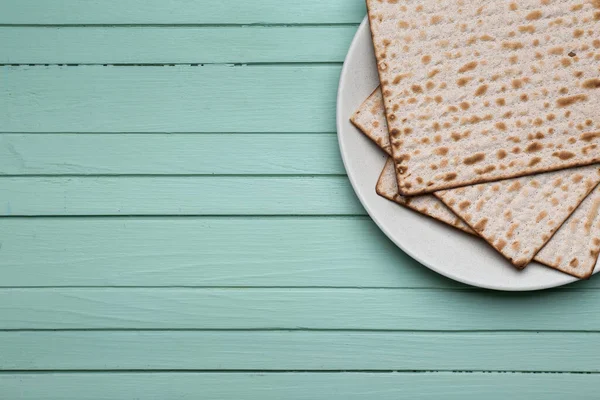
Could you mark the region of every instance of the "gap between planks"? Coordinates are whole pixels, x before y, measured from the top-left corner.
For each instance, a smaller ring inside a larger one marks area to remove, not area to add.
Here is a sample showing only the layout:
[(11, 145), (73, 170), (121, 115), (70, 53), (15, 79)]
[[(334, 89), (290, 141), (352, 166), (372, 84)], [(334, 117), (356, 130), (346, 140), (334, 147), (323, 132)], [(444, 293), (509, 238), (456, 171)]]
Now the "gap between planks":
[(73, 64), (59, 63), (21, 63), (17, 64), (7, 63), (0, 64), (0, 67), (84, 67), (93, 66), (116, 67), (214, 67), (263, 67), (267, 66), (290, 67), (307, 67), (330, 66), (339, 67), (343, 65), (343, 62), (328, 62), (259, 62), (237, 63), (77, 63)]
[(162, 174), (158, 173), (116, 174), (81, 173), (77, 174), (64, 174), (60, 173), (48, 174), (0, 174), (0, 178), (18, 178), (22, 179), (35, 178), (154, 178), (158, 177), (163, 178), (175, 178), (206, 177), (212, 177), (216, 178), (223, 177), (250, 178), (310, 178), (333, 177), (346, 177), (348, 174), (340, 173), (328, 173), (320, 174), (310, 173), (306, 174), (298, 173), (290, 174), (292, 173), (275, 174), (271, 173), (265, 174), (254, 173), (250, 174), (233, 173), (229, 174), (225, 173), (172, 173)]
[(42, 374), (99, 374), (103, 373), (112, 374), (232, 374), (297, 374), (348, 374), (427, 374), (436, 373), (459, 374), (469, 374), (473, 373), (482, 374), (523, 374), (584, 375), (598, 375), (600, 372), (596, 371), (538, 371), (516, 370), (480, 370), (476, 369), (466, 370), (446, 370), (442, 369), (412, 370), (393, 369), (369, 370), (347, 370), (343, 369), (335, 370), (325, 370), (303, 369), (297, 370), (249, 369), (231, 369), (233, 370), (211, 369), (206, 370), (200, 369), (153, 369), (149, 370), (139, 369), (125, 369), (121, 370), (109, 369), (61, 369), (59, 370), (49, 369), (43, 370), (0, 370), (0, 375), (4, 375), (25, 374), (29, 375)]
[(274, 27), (304, 27), (308, 28), (321, 27), (357, 27), (361, 24), (357, 22), (355, 23), (260, 23), (238, 24), (228, 24), (224, 23), (218, 24), (195, 24), (191, 23), (169, 24), (145, 23), (135, 24), (12, 24), (8, 23), (0, 24), (0, 28), (5, 27), (46, 28), (84, 28), (88, 27), (93, 28), (179, 28), (242, 28), (263, 27), (267, 28)]
[(391, 333), (426, 334), (442, 334), (446, 335), (461, 334), (517, 334), (521, 333), (528, 334), (542, 334), (546, 333), (551, 334), (593, 334), (600, 333), (600, 330), (590, 330), (583, 329), (575, 330), (553, 329), (478, 329), (449, 330), (447, 329), (374, 329), (346, 328), (342, 329), (334, 328), (228, 328), (118, 328), (35, 328), (21, 329), (17, 328), (13, 329), (0, 329), (0, 333), (42, 333), (46, 332), (59, 333), (84, 333), (88, 332), (93, 333), (99, 332), (112, 333), (168, 333), (172, 332), (181, 333), (225, 333), (232, 332), (241, 333), (245, 332), (260, 333), (364, 333), (380, 334)]

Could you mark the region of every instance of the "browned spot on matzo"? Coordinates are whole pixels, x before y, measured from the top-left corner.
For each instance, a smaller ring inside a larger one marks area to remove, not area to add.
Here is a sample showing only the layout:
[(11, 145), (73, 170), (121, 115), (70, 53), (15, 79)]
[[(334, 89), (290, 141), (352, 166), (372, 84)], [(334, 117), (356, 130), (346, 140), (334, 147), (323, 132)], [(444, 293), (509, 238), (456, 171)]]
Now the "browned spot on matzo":
[(435, 148), (436, 153), (440, 155), (446, 155), (448, 153), (449, 149), (446, 147), (440, 147), (436, 149)]
[(525, 151), (529, 153), (537, 152), (543, 149), (545, 147), (539, 142), (532, 142), (526, 147)]
[(518, 50), (523, 48), (524, 46), (525, 45), (521, 42), (509, 41), (502, 43), (502, 48), (510, 50)]
[(531, 12), (524, 18), (527, 20), (536, 20), (541, 18), (543, 14), (542, 15), (542, 11), (538, 10), (536, 10)]
[(487, 224), (488, 220), (487, 218), (484, 218), (480, 220), (472, 227), (478, 232), (484, 230)]
[(462, 86), (468, 85), (466, 84), (474, 78), (470, 77), (462, 77), (457, 80), (457, 85), (460, 87), (464, 87)]
[(583, 94), (579, 94), (573, 96), (565, 97), (557, 99), (557, 105), (560, 107), (566, 107), (571, 105), (575, 103), (584, 101), (588, 99), (587, 95)]
[(475, 96), (480, 96), (484, 95), (487, 91), (488, 87), (487, 85), (480, 85), (475, 92)]
[(457, 173), (448, 173), (444, 176), (444, 180), (446, 181), (450, 181), (455, 179), (457, 175), (455, 174)]
[(595, 89), (600, 88), (600, 79), (594, 78), (595, 79), (590, 79), (585, 81), (582, 83), (582, 87), (588, 89)]
[(585, 132), (587, 133), (583, 133), (580, 137), (580, 139), (586, 142), (590, 142), (595, 139), (600, 138), (600, 132)]
[(478, 64), (476, 61), (472, 61), (462, 66), (458, 71), (459, 73), (463, 73), (469, 71), (470, 71), (476, 68)]
[(536, 158), (532, 158), (529, 163), (528, 166), (534, 166), (542, 161), (543, 160), (539, 157), (534, 157)]
[(560, 151), (553, 153), (553, 156), (558, 158), (562, 160), (567, 160), (572, 158), (575, 157), (575, 154), (571, 152), (562, 150), (564, 151)]
[(485, 154), (481, 153), (478, 153), (474, 155), (466, 158), (463, 161), (464, 164), (468, 165), (472, 165), (479, 162), (484, 160), (485, 158)]

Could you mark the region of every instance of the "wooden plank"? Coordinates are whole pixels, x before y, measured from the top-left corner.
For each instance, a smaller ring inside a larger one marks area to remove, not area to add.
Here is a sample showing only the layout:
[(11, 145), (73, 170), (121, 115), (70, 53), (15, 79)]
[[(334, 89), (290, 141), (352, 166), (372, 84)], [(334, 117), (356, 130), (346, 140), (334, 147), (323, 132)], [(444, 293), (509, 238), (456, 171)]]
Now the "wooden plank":
[[(370, 219), (362, 217), (238, 218), (180, 218), (5, 218), (0, 225), (0, 286), (264, 286), (315, 286), (441, 288), (462, 286), (431, 271), (410, 258), (385, 237)], [(228, 243), (235, 243), (235, 252), (232, 248)]]
[(144, 64), (235, 63), (297, 62), (343, 62), (357, 26), (258, 27), (225, 27), (0, 27), (0, 63), (7, 64)]
[(600, 332), (560, 333), (465, 333), (383, 332), (257, 332), (249, 331), (227, 332), (184, 332), (180, 331), (130, 332), (105, 331), (101, 332), (0, 332), (1, 369), (6, 371), (15, 370), (227, 370), (287, 371), (334, 370), (344, 371), (391, 370), (414, 371), (441, 370), (520, 371), (599, 372)]
[(29, 135), (25, 134), (0, 134), (0, 175), (91, 175), (95, 174), (110, 175), (126, 175), (130, 174), (149, 175), (228, 174), (246, 175), (251, 174), (306, 174), (310, 175), (333, 174), (345, 174), (339, 151), (337, 136), (332, 133), (318, 134), (146, 134), (130, 135), (96, 134), (92, 135), (62, 134)]
[(7, 399), (34, 400), (44, 399), (49, 400), (128, 400), (133, 397), (140, 400), (161, 400), (173, 398), (236, 400), (243, 399), (288, 400), (361, 400), (368, 398), (383, 400), (411, 399), (416, 400), (503, 400), (507, 399), (520, 400), (542, 399), (547, 400), (562, 400), (570, 398), (594, 399), (600, 389), (600, 374), (543, 374), (521, 373), (454, 373), (450, 372), (422, 373), (337, 373), (58, 373), (0, 374), (0, 386)]
[(300, 65), (250, 66), (245, 67), (207, 65), (203, 66), (182, 66), (108, 67), (100, 66), (0, 67), (0, 131), (13, 133), (30, 132), (257, 132), (335, 132), (335, 102), (340, 70), (340, 66), (322, 65), (304, 66)]
[(600, 330), (600, 317), (594, 308), (582, 306), (600, 301), (600, 290), (559, 290), (540, 293), (507, 294), (484, 291), (408, 289), (257, 289), (141, 288), (57, 288), (53, 289), (0, 289), (0, 329), (295, 329), (432, 330)]
[(245, 24), (276, 23), (292, 24), (299, 23), (356, 23), (361, 21), (366, 13), (363, 1), (333, 0), (323, 1), (315, 0), (287, 1), (284, 6), (279, 0), (262, 0), (258, 2), (249, 2), (245, 0), (231, 0), (215, 2), (209, 2), (189, 0), (173, 0), (166, 2), (159, 0), (95, 0), (83, 2), (79, 0), (55, 0), (51, 2), (43, 0), (3, 0), (0, 4), (0, 24), (218, 24)]
[(345, 176), (284, 177), (252, 176), (248, 177), (228, 176), (172, 176), (168, 177), (76, 177), (68, 178), (46, 177), (0, 177), (0, 216), (36, 216), (51, 215), (55, 216), (92, 215), (365, 215), (364, 210), (355, 196), (350, 184)]

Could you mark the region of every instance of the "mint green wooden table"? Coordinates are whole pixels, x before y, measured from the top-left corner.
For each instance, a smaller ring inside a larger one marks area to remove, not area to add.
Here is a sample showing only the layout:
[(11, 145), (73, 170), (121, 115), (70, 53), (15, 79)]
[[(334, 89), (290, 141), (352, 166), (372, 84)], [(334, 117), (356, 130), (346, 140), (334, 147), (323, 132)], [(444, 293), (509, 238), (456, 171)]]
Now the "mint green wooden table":
[(335, 131), (335, 97), (342, 60), (365, 10), (362, 0), (227, 0), (0, 0), (0, 326), (0, 399), (335, 399), (598, 399), (600, 390), (600, 283), (598, 279), (543, 293), (507, 294), (478, 290), (444, 279), (411, 260), (380, 233), (355, 198), (340, 160)]

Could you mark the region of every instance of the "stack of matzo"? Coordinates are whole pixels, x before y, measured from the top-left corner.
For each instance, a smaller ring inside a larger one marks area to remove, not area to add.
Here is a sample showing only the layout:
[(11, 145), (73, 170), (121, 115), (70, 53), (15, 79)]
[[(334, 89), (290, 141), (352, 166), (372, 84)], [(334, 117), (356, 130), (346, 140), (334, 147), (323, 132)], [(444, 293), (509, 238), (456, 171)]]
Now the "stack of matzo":
[(377, 184), (377, 192), (387, 198), (463, 230), (480, 236), (519, 268), (525, 267), (532, 259), (578, 277), (587, 277), (592, 273), (600, 248), (600, 142), (600, 0), (559, 1), (535, 0), (485, 2), (481, 0), (366, 0), (381, 84), (354, 115), (351, 121), (391, 156)]

